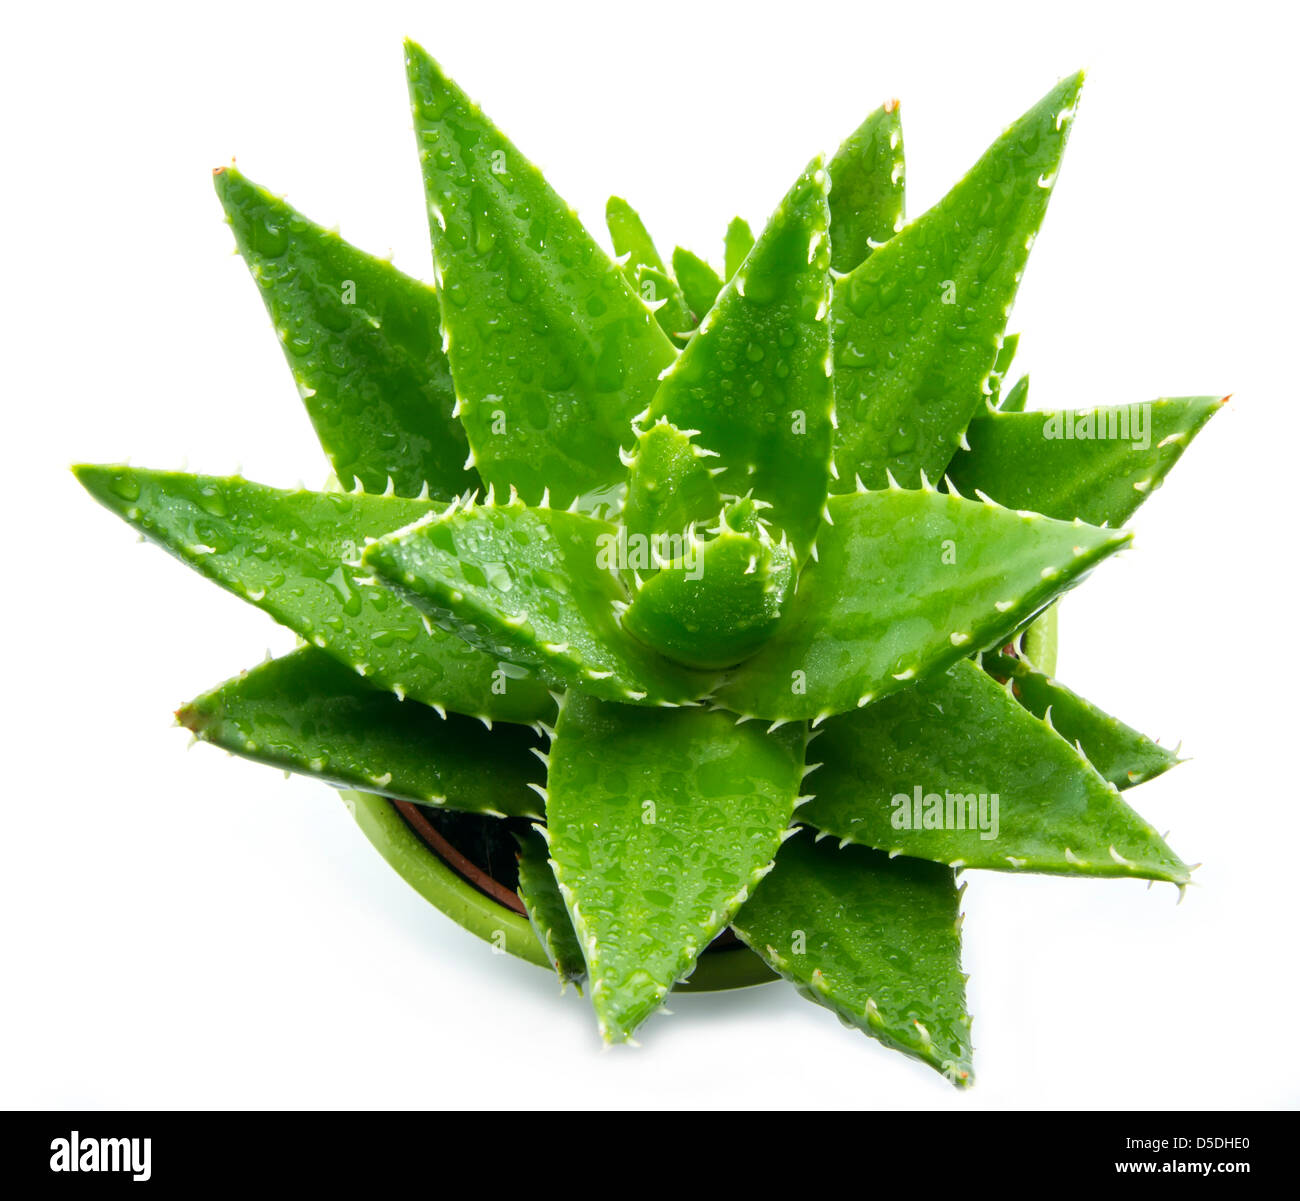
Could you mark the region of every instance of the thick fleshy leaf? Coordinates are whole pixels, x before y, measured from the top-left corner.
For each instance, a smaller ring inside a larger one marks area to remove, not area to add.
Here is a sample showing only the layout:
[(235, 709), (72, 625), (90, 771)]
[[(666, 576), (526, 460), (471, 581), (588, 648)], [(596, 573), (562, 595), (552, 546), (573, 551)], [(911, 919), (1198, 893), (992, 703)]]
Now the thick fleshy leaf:
[(217, 170), (213, 179), (241, 253), (259, 287), (310, 418), (344, 488), (351, 489), (357, 480), (367, 492), (382, 493), (391, 485), (399, 496), (417, 496), (424, 490), (444, 500), (479, 485), (477, 472), (464, 466), (469, 447), (463, 428), (453, 416), (455, 398), (448, 361), (442, 350), (437, 295), (431, 288), (345, 242), (337, 233), (325, 230), (230, 167)]
[[(626, 499), (621, 519), (630, 536), (642, 540), (628, 548), (638, 554), (638, 560), (630, 565), (633, 570), (648, 572), (657, 566), (651, 553), (651, 539), (656, 535), (680, 535), (702, 515), (717, 514), (723, 509), (723, 500), (709, 466), (718, 455), (700, 446), (693, 431), (685, 432), (676, 428), (665, 419), (657, 422), (639, 435), (634, 457), (630, 460)], [(673, 557), (670, 553), (659, 556), (666, 559)]]
[(638, 213), (622, 198), (611, 196), (607, 202), (606, 220), (616, 254), (623, 265), (624, 274), (643, 302), (652, 310), (661, 329), (678, 344), (684, 343), (686, 332), (694, 326), (681, 288), (671, 276)]
[(889, 856), (854, 846), (838, 847), (830, 840), (817, 841), (805, 829), (781, 848), (774, 867), (733, 921), (736, 934), (809, 999), (831, 1010), (844, 1022), (942, 1072), (957, 1087), (972, 1084), (970, 1019), (966, 1010), (965, 977), (960, 968), (960, 894), (951, 869), (923, 861)]
[(736, 216), (729, 224), (724, 239), (725, 259), (725, 275), (727, 280), (731, 279), (740, 268), (755, 243), (755, 238), (749, 225), (743, 218)]
[(606, 703), (572, 692), (563, 704), (550, 754), (547, 807), (551, 860), (587, 962), (591, 996), (604, 1039), (623, 1042), (662, 1003), (672, 985), (692, 971), (699, 955), (727, 925), (771, 863), (791, 819), (803, 767), (804, 728), (795, 726), (768, 737), (755, 725), (737, 726), (730, 715), (698, 709), (656, 710)]
[(636, 270), (643, 266), (649, 266), (661, 271), (666, 271), (666, 265), (638, 213), (622, 197), (610, 196), (606, 206), (606, 222), (616, 255), (623, 263), (624, 271), (629, 279), (635, 279)]
[(1094, 564), (1129, 543), (1130, 534), (1065, 523), (932, 491), (898, 489), (831, 498), (828, 522), (818, 537), (817, 560), (805, 565), (787, 621), (762, 651), (739, 666), (715, 693), (719, 702), (739, 713), (773, 719), (820, 718), (870, 704), (978, 650), (994, 646), (1078, 580)]
[(364, 563), (436, 623), (493, 656), (530, 667), (554, 688), (576, 687), (606, 699), (651, 705), (686, 703), (706, 693), (709, 680), (665, 660), (622, 629), (619, 618), (629, 599), (618, 577), (619, 530), (614, 525), (577, 513), (527, 506), (517, 500), (504, 505), (459, 504), (368, 547)]
[(1018, 349), (1020, 334), (1009, 334), (1004, 339), (998, 351), (988, 382), (989, 395), (987, 404), (990, 409), (1000, 407), (1002, 389), (1005, 378), (1011, 367)]
[(1024, 375), (1017, 380), (1015, 384), (1000, 397), (999, 411), (1003, 413), (1019, 413), (1024, 411), (1028, 399), (1029, 383), (1029, 375)]
[(677, 246), (672, 257), (673, 273), (680, 286), (693, 317), (693, 326), (699, 324), (712, 306), (722, 288), (723, 280), (709, 264), (689, 250)]
[(1024, 628), (1013, 635), (1012, 643), (1017, 653), (1030, 663), (1048, 672), (1056, 671), (1059, 642), (1059, 606), (1052, 605), (1028, 623)]
[(809, 777), (815, 799), (799, 812), (801, 819), (834, 836), (881, 850), (964, 867), (1091, 876), (1125, 876), (1186, 884), (1189, 870), (1077, 749), (1028, 711), (971, 661), (963, 660), (950, 671), (862, 710), (829, 720), (812, 757), (823, 765)]
[(583, 954), (549, 860), (549, 850), (545, 834), (536, 828), (519, 835), (519, 868), (518, 891), (532, 927), (536, 933), (549, 961), (563, 984), (583, 981), (586, 976), (586, 966)]
[(644, 304), (653, 311), (655, 320), (676, 347), (682, 347), (688, 342), (695, 324), (678, 284), (667, 271), (647, 266), (638, 268), (635, 285), (636, 292)]
[(959, 492), (979, 490), (1008, 507), (1031, 509), (1064, 520), (1080, 519), (1093, 524), (1122, 525), (1163, 480), (1196, 434), (1222, 406), (1225, 398), (1208, 396), (1163, 399), (1139, 404), (1079, 410), (986, 413), (972, 422), (966, 434), (971, 449), (957, 454), (948, 471)]
[(796, 562), (788, 549), (756, 535), (731, 529), (724, 521), (707, 541), (689, 540), (686, 555), (661, 568), (636, 591), (622, 625), (644, 643), (683, 665), (704, 669), (729, 667), (757, 651), (776, 629), (794, 585)]
[[(820, 521), (829, 483), (833, 412), (830, 360), (827, 175), (815, 159), (786, 195), (739, 271), (723, 289), (703, 324), (663, 379), (649, 407), (651, 419), (666, 418), (680, 429), (698, 431), (696, 442), (719, 456), (711, 462), (723, 495), (750, 495), (765, 503), (764, 516), (775, 530), (785, 532), (801, 556), (808, 551)], [(717, 514), (697, 514), (703, 521)]]
[(631, 443), (630, 419), (645, 407), (661, 370), (675, 358), (675, 350), (622, 274), (542, 176), (420, 48), (407, 43), (407, 70), (428, 203), (444, 334), (463, 420), (478, 470), (486, 482), (503, 491), (513, 484), (527, 500), (538, 502), (545, 487), (560, 503), (618, 481), (623, 473), (617, 451)]
[(830, 201), (831, 266), (844, 275), (860, 265), (902, 227), (904, 213), (905, 173), (901, 122), (898, 101), (892, 101), (871, 113), (859, 128), (843, 142), (827, 166), (832, 182)]
[(393, 497), (280, 490), (238, 479), (114, 466), (74, 467), (78, 479), (96, 499), (176, 557), (378, 685), (432, 706), (496, 720), (532, 723), (548, 718), (555, 708), (544, 687), (524, 672), (484, 655), (459, 638), (427, 625), (418, 612), (381, 587), (365, 582), (356, 562), (366, 541), (406, 525), (435, 509), (431, 502)]
[(1164, 773), (1179, 762), (1176, 751), (1165, 748), (1122, 722), (1099, 709), (1052, 678), (1020, 659), (1005, 655), (986, 655), (982, 658), (982, 667), (996, 679), (1010, 682), (1014, 696), (1029, 712), (1048, 721), (1061, 737), (1078, 747), (1101, 775), (1120, 790), (1142, 783)]
[(1034, 237), (1045, 212), (1082, 80), (1081, 74), (1066, 79), (1004, 133), (947, 196), (836, 283), (833, 309), (838, 433), (836, 452), (840, 492), (850, 489), (857, 474), (871, 487), (883, 486), (888, 471), (905, 486), (916, 486), (923, 472), (938, 480), (960, 443), (963, 431), (984, 400), (1011, 304)]
[(190, 702), (177, 712), (177, 720), (202, 740), (240, 756), (347, 787), (409, 801), (501, 817), (542, 817), (539, 790), (545, 775), (533, 749), (541, 747), (540, 736), (523, 726), (503, 724), (489, 730), (479, 720), (451, 713), (443, 717), (415, 700), (399, 701), (391, 692), (374, 687), (335, 659), (314, 647), (305, 647), (245, 672)]

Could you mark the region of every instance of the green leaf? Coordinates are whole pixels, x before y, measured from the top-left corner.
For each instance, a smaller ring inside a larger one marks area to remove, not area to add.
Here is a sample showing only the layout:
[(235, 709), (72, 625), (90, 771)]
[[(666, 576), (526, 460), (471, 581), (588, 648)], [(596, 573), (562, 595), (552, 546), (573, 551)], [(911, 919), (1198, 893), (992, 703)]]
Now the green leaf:
[(1058, 655), (1059, 633), (1059, 606), (1051, 605), (1014, 635), (1014, 643), (1017, 653), (1021, 655), (1030, 663), (1048, 672), (1055, 671)]
[[(1028, 397), (1029, 383), (1029, 375), (1024, 375), (1000, 398), (999, 411), (1003, 413), (1019, 413), (1024, 411)], [(957, 459), (961, 458), (960, 454)]]
[(623, 264), (625, 274), (630, 279), (635, 279), (636, 270), (644, 265), (665, 272), (666, 266), (640, 216), (625, 199), (612, 195), (607, 201), (606, 220), (616, 256), (626, 260)]
[(941, 1071), (956, 1086), (972, 1085), (970, 1018), (966, 1010), (964, 974), (960, 970), (960, 895), (951, 869), (922, 861), (899, 858), (853, 846), (838, 848), (831, 841), (817, 841), (805, 829), (781, 848), (775, 866), (732, 922), (736, 933), (769, 964), (809, 999), (831, 1010), (845, 1023)]
[(635, 288), (643, 303), (652, 310), (656, 321), (675, 346), (682, 347), (688, 342), (695, 324), (684, 299), (680, 287), (668, 272), (644, 265), (637, 272)]
[(1062, 738), (1078, 747), (1103, 778), (1123, 790), (1161, 775), (1179, 762), (1176, 751), (1169, 750), (1099, 709), (1052, 678), (1020, 659), (1005, 655), (985, 654), (981, 666), (997, 680), (1010, 681), (1013, 694), (1022, 706), (1037, 717), (1047, 720)]
[(519, 870), (518, 891), (531, 925), (539, 939), (548, 959), (560, 978), (562, 985), (572, 982), (579, 983), (586, 978), (586, 964), (564, 901), (549, 860), (549, 848), (544, 832), (535, 828), (519, 835)]
[(433, 628), (385, 588), (366, 583), (355, 564), (367, 539), (377, 538), (434, 511), (432, 502), (370, 495), (284, 491), (238, 479), (112, 466), (82, 465), (73, 470), (92, 496), (176, 557), (382, 687), (430, 705), (488, 719), (532, 724), (553, 714), (553, 705), (544, 687), (453, 636)]
[(1005, 377), (1013, 362), (1018, 348), (1020, 334), (1009, 334), (1004, 339), (1000, 347), (988, 381), (989, 395), (987, 406), (991, 409), (999, 407), (1002, 387)]
[(805, 565), (787, 621), (762, 651), (738, 667), (715, 693), (719, 702), (739, 713), (771, 719), (821, 718), (870, 704), (976, 651), (995, 645), (1080, 579), (1097, 562), (1128, 544), (1130, 534), (1066, 523), (936, 492), (894, 490), (831, 498), (828, 523), (818, 537), (816, 560)]
[(623, 271), (634, 290), (653, 312), (661, 329), (678, 344), (684, 343), (693, 323), (680, 287), (671, 276), (640, 217), (624, 199), (612, 195), (607, 202), (606, 221), (616, 254), (623, 263)]
[[(680, 429), (698, 430), (697, 443), (716, 453), (717, 485), (724, 495), (743, 496), (749, 493), (769, 506), (764, 513), (775, 529), (785, 532), (802, 558), (812, 543), (826, 498), (832, 443), (833, 398), (830, 372), (827, 176), (815, 159), (782, 201), (737, 275), (725, 286), (703, 324), (662, 381), (649, 407), (651, 419), (665, 417)], [(717, 514), (696, 514), (701, 521)]]
[(655, 565), (650, 554), (650, 538), (660, 534), (681, 534), (703, 515), (720, 513), (724, 503), (709, 466), (717, 454), (702, 447), (695, 440), (695, 431), (683, 432), (662, 418), (640, 434), (634, 455), (629, 464), (627, 495), (621, 518), (630, 538), (634, 536), (641, 540), (635, 549), (640, 557), (631, 568), (648, 573)]
[(672, 257), (672, 269), (693, 315), (693, 325), (698, 325), (712, 306), (723, 286), (723, 280), (709, 264), (690, 251), (677, 246)]
[(604, 1039), (623, 1042), (663, 1001), (672, 985), (692, 971), (699, 955), (726, 926), (770, 864), (791, 819), (803, 765), (804, 728), (795, 726), (769, 738), (756, 726), (737, 726), (730, 715), (698, 709), (656, 710), (606, 703), (572, 692), (565, 698), (550, 755), (547, 808), (551, 860), (587, 962), (591, 996)]
[(831, 266), (842, 275), (854, 270), (903, 226), (905, 183), (904, 154), (899, 106), (896, 100), (875, 110), (841, 145), (827, 167), (832, 181), (830, 200)]
[(1032, 509), (1063, 520), (1078, 518), (1093, 524), (1122, 525), (1161, 483), (1198, 431), (1218, 412), (1226, 398), (1204, 396), (1163, 399), (1140, 404), (1080, 410), (1017, 412), (989, 412), (972, 422), (967, 432), (970, 450), (957, 454), (948, 471), (959, 492), (981, 491), (1008, 507)]
[(945, 673), (856, 713), (829, 720), (814, 747), (822, 765), (811, 777), (815, 799), (800, 811), (800, 818), (827, 833), (873, 848), (963, 867), (1087, 876), (1134, 877), (1186, 884), (1189, 870), (1080, 753), (970, 661), (964, 660)]
[(409, 801), (494, 816), (541, 817), (539, 794), (545, 775), (534, 753), (540, 737), (521, 725), (500, 725), (490, 730), (477, 720), (453, 713), (441, 718), (433, 709), (372, 686), (347, 667), (315, 647), (305, 647), (239, 675), (181, 707), (176, 718), (199, 738), (237, 755), (335, 784)]
[(477, 473), (464, 465), (469, 447), (463, 428), (452, 416), (455, 399), (449, 366), (442, 350), (437, 297), (431, 288), (345, 242), (337, 233), (323, 229), (231, 167), (217, 170), (213, 179), (241, 253), (258, 285), (311, 420), (343, 486), (350, 490), (358, 479), (367, 492), (382, 493), (391, 485), (399, 496), (416, 496), (426, 489), (444, 500), (479, 485)]
[(407, 70), (427, 197), (444, 333), (463, 420), (482, 479), (502, 491), (514, 484), (526, 499), (537, 503), (546, 487), (560, 504), (622, 479), (618, 449), (631, 443), (630, 419), (647, 405), (660, 371), (675, 358), (674, 349), (618, 269), (532, 165), (417, 45), (407, 42)]
[(684, 665), (704, 669), (728, 668), (754, 653), (773, 635), (795, 582), (795, 561), (787, 548), (725, 525), (725, 515), (715, 536), (706, 541), (688, 540), (686, 554), (656, 572), (636, 593), (622, 621), (625, 628), (651, 648)]
[(833, 311), (838, 429), (836, 453), (840, 491), (849, 491), (857, 474), (872, 488), (884, 485), (889, 470), (905, 486), (917, 486), (923, 472), (935, 480), (943, 474), (971, 418), (982, 404), (1029, 247), (1043, 218), (1082, 81), (1082, 74), (1066, 79), (1004, 133), (972, 170), (936, 205), (836, 283)]
[(742, 218), (737, 216), (729, 223), (725, 236), (724, 244), (725, 252), (725, 275), (727, 280), (731, 279), (740, 268), (755, 243), (755, 239), (749, 224)]
[(614, 525), (577, 513), (526, 506), (516, 499), (502, 506), (455, 502), (444, 512), (369, 546), (363, 561), (435, 622), (495, 656), (534, 668), (538, 676), (556, 688), (576, 687), (606, 699), (650, 705), (687, 703), (706, 693), (709, 681), (662, 658), (625, 633), (618, 620), (629, 599), (618, 578), (619, 530)]

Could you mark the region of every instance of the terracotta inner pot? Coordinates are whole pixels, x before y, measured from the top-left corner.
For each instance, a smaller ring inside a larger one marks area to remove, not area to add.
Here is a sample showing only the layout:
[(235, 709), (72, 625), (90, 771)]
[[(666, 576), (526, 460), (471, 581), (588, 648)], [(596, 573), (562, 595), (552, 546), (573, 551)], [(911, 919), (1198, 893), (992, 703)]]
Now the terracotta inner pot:
[(408, 802), (394, 800), (392, 803), (415, 833), (449, 866), (480, 891), (508, 909), (522, 916), (526, 916), (524, 906), (516, 891), (501, 884), (449, 842), (433, 825), (421, 806)]

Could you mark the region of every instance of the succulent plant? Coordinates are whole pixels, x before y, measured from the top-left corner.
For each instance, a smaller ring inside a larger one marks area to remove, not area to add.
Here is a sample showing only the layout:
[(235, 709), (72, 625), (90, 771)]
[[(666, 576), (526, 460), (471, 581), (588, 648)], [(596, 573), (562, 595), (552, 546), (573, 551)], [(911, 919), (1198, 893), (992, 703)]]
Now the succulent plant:
[(829, 160), (812, 159), (756, 237), (739, 217), (726, 231), (724, 271), (679, 247), (666, 263), (630, 204), (609, 200), (610, 257), (529, 162), (415, 44), (405, 57), (433, 241), (434, 287), (358, 250), (229, 167), (215, 172), (217, 192), (279, 335), (301, 397), (334, 471), (323, 491), (286, 491), (242, 480), (108, 465), (74, 469), (90, 494), (172, 554), (295, 632), (303, 645), (192, 700), (177, 716), (198, 737), (233, 753), (436, 814), (459, 814), (491, 845), (518, 834), (517, 887), (541, 949), (563, 979), (586, 984), (604, 1038), (626, 1041), (729, 928), (773, 972), (854, 1027), (968, 1085), (972, 1049), (960, 959), (960, 873), (973, 869), (1188, 882), (1189, 870), (1122, 795), (1177, 762), (1173, 754), (1054, 681), (1056, 599), (1130, 539), (1119, 527), (1159, 483), (1221, 400), (1202, 396), (1075, 411), (1026, 411), (1026, 380), (1004, 389), (1016, 341), (1005, 320), (1055, 181), (1083, 78), (1067, 77), (1005, 131), (959, 183), (919, 219), (903, 221), (904, 167), (898, 104), (878, 108)]

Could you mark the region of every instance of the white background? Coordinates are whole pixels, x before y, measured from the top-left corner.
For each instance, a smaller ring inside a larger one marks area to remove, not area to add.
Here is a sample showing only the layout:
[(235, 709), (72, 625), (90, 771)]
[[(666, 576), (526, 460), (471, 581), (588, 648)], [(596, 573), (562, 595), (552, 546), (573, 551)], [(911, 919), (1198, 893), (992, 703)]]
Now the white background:
[[(0, 843), (0, 1105), (27, 1106), (1176, 1107), (1295, 1105), (1297, 791), (1294, 740), (1298, 279), (1293, 16), (1287, 5), (813, 4), (273, 4), (32, 6), (7, 14), (0, 76), (5, 148), (3, 288), (5, 509), (3, 711), (6, 818)], [(682, 999), (644, 1028), (641, 1048), (601, 1052), (586, 1002), (525, 963), (497, 956), (420, 900), (368, 847), (332, 791), (187, 744), (169, 718), (177, 703), (292, 641), (261, 615), (188, 572), (81, 495), (65, 466), (83, 458), (229, 472), (283, 486), (326, 472), (262, 307), (211, 193), (210, 168), (229, 160), (360, 245), (427, 279), (429, 253), (399, 45), (403, 33), (422, 41), (598, 230), (609, 190), (631, 198), (658, 235), (719, 259), (722, 229), (737, 210), (758, 226), (813, 151), (829, 151), (880, 101), (902, 97), (911, 214), (933, 203), (1006, 124), (1079, 64), (1092, 70), (1060, 182), (1013, 317), (1036, 406), (1134, 402), (1169, 394), (1235, 393), (1135, 523), (1138, 545), (1066, 602), (1061, 678), (1138, 727), (1183, 745), (1194, 760), (1130, 796), (1188, 861), (1205, 861), (1181, 907), (1172, 887), (973, 873), (966, 893), (966, 953), (980, 1082), (970, 1094), (841, 1026), (783, 986)]]

